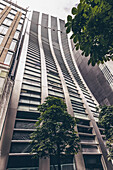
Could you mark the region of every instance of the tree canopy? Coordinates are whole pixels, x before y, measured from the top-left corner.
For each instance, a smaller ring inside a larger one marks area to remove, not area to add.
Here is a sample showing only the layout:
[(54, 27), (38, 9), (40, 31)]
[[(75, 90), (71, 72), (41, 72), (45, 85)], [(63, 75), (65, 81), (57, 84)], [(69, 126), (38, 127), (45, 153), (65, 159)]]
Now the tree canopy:
[(75, 118), (68, 114), (66, 110), (66, 105), (62, 99), (55, 97), (47, 97), (44, 103), (38, 107), (38, 111), (39, 110), (41, 114), (36, 124), (36, 131), (34, 131), (31, 137), (33, 145), (32, 152), (36, 152), (36, 154), (40, 157), (45, 157), (49, 156), (54, 155), (57, 157), (58, 163), (58, 169), (60, 170), (60, 159), (62, 154), (75, 154), (78, 152), (79, 148), (79, 139), (75, 130), (75, 124), (76, 126)]
[(105, 132), (107, 142), (107, 146), (109, 150), (109, 154), (108, 157), (109, 159), (113, 159), (113, 144), (112, 146), (113, 142), (113, 106), (101, 106), (100, 108), (101, 110), (99, 116), (99, 124), (105, 129), (104, 134)]
[(82, 52), (82, 55), (85, 55), (85, 57), (90, 57), (88, 61), (88, 64), (92, 64), (93, 67), (96, 63), (98, 64), (103, 63), (110, 60), (111, 58), (113, 61), (113, 1), (111, 0), (80, 0), (80, 2), (77, 7), (73, 7), (72, 10), (72, 15), (68, 15), (67, 18), (67, 23), (65, 24), (66, 28), (66, 32), (69, 33), (71, 30), (72, 32), (71, 40), (72, 38), (75, 45), (77, 51), (79, 48)]

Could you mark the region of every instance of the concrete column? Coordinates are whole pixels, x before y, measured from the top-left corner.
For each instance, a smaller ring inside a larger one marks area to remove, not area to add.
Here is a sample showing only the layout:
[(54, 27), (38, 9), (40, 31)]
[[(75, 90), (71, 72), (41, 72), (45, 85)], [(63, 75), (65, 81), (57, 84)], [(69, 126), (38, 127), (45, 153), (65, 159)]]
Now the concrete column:
[[(40, 51), (41, 59), (41, 105), (45, 100), (45, 99), (48, 95), (48, 90), (47, 77), (46, 64), (44, 52), (41, 39), (41, 25), (40, 27), (41, 23), (42, 16), (41, 12), (39, 16), (39, 21), (38, 34), (38, 38)], [(44, 160), (44, 158), (40, 158), (39, 161), (39, 170), (50, 170), (50, 160), (49, 158), (45, 158)]]
[(3, 21), (4, 21), (11, 9), (11, 7), (6, 6), (2, 11), (0, 14), (0, 25), (1, 25)]

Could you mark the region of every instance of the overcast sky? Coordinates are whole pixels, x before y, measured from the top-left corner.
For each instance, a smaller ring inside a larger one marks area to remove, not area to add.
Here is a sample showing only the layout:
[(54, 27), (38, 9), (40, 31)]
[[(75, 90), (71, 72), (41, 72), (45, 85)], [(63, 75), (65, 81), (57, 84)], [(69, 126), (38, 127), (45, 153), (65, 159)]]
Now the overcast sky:
[(71, 13), (71, 11), (72, 7), (76, 5), (78, 2), (79, 4), (79, 0), (12, 0), (12, 1), (25, 8), (29, 6), (29, 10), (35, 10), (39, 12), (41, 12), (55, 16), (62, 19), (66, 19), (67, 15)]

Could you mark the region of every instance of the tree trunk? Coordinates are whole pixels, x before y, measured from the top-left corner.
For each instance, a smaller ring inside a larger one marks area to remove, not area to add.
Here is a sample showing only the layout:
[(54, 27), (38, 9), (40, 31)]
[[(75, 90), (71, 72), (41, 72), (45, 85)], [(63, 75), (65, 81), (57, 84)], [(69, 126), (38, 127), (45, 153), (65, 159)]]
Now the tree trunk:
[(57, 145), (57, 158), (58, 170), (61, 170), (61, 166), (60, 155), (60, 148), (58, 143)]

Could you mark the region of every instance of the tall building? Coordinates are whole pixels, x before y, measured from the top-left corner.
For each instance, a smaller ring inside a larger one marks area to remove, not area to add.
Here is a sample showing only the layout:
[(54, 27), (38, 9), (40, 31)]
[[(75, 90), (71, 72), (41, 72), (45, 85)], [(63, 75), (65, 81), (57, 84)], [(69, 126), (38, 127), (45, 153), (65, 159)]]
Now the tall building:
[(98, 65), (95, 65), (93, 68), (90, 64), (88, 67), (88, 58), (84, 56), (81, 55), (81, 51), (78, 51), (74, 50), (74, 57), (76, 61), (76, 63), (84, 79), (84, 80), (87, 84), (87, 85), (96, 99), (100, 105), (113, 105), (113, 61), (110, 61), (106, 63)]
[(111, 162), (107, 161), (107, 152), (106, 148), (104, 144), (104, 140), (103, 129), (97, 126), (98, 122), (98, 114), (96, 110), (96, 107), (98, 104), (85, 83), (80, 73), (75, 61), (70, 42), (66, 34), (65, 29), (65, 22), (55, 17), (44, 14), (34, 11), (29, 17), (23, 41), (19, 55), (20, 55), (16, 71), (14, 78), (14, 83), (7, 112), (2, 135), (1, 142), (1, 149), (0, 170), (6, 170), (4, 169), (13, 170), (49, 170), (49, 169), (53, 170), (53, 163), (55, 166), (56, 162), (55, 156), (48, 159), (42, 159), (38, 160), (38, 158), (32, 159), (33, 154), (30, 154), (31, 148), (32, 146), (30, 138), (30, 134), (34, 131), (34, 126), (40, 114), (37, 110), (37, 106), (44, 102), (45, 98), (49, 95), (59, 97), (65, 100), (67, 106), (67, 110), (69, 114), (70, 114), (79, 120), (77, 124), (76, 129), (80, 138), (80, 144), (81, 148), (78, 154), (73, 156), (71, 155), (62, 160), (62, 170), (66, 169), (71, 170), (96, 170), (103, 170), (107, 169), (109, 170), (113, 169)]
[(19, 58), (20, 47), (22, 43), (22, 33), (25, 21), (26, 14), (27, 10), (20, 7), (19, 6), (8, 1), (3, 1), (1, 0), (0, 3), (0, 137), (1, 137), (5, 120), (7, 109), (13, 86), (14, 79), (14, 75), (16, 70), (17, 63)]

